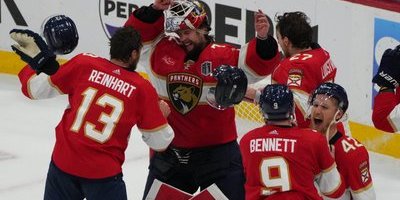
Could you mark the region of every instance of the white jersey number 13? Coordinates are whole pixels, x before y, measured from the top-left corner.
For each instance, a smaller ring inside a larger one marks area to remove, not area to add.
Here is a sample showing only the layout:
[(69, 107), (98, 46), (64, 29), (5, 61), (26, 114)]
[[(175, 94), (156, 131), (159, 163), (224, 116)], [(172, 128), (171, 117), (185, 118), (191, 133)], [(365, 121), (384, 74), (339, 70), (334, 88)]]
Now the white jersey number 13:
[(72, 125), (71, 130), (74, 132), (78, 132), (83, 125), (84, 130), (84, 134), (88, 137), (100, 143), (106, 142), (112, 135), (114, 131), (115, 126), (118, 122), (124, 109), (124, 103), (120, 100), (108, 94), (105, 94), (101, 96), (95, 101), (96, 105), (104, 107), (108, 106), (112, 107), (112, 112), (108, 113), (101, 112), (100, 116), (98, 118), (97, 122), (104, 124), (104, 128), (100, 131), (96, 130), (96, 125), (84, 119), (89, 109), (92, 105), (95, 98), (98, 90), (90, 87), (82, 93), (84, 97), (78, 110), (73, 124)]

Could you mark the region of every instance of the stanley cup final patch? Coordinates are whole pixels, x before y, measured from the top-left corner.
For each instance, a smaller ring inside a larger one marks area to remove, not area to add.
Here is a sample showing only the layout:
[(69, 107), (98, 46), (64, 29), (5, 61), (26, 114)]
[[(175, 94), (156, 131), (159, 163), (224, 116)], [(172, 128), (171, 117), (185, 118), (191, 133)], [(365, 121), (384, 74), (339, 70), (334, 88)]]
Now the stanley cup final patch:
[(201, 96), (202, 90), (202, 79), (192, 74), (184, 73), (173, 73), (168, 75), (167, 80), (167, 90), (169, 98), (174, 108), (179, 112), (184, 115), (191, 111), (198, 103)]
[(201, 66), (201, 71), (202, 75), (207, 76), (209, 76), (211, 74), (212, 70), (212, 65), (211, 61), (206, 61), (202, 63)]

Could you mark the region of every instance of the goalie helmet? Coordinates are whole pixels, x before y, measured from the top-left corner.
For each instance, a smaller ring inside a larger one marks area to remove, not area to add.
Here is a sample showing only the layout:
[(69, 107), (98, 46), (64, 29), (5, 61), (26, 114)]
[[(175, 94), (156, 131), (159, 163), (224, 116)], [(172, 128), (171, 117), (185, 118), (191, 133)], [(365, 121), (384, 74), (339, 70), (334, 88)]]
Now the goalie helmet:
[(217, 83), (216, 87), (211, 87), (208, 92), (206, 98), (209, 105), (219, 110), (223, 110), (236, 104), (240, 103), (243, 99), (245, 95), (247, 88), (247, 78), (243, 70), (239, 68), (226, 65), (220, 65), (213, 73), (213, 77), (217, 78)]
[(335, 98), (338, 102), (338, 107), (345, 113), (347, 109), (349, 104), (347, 94), (344, 88), (336, 83), (327, 82), (318, 86), (316, 90), (313, 92), (309, 101), (309, 105), (313, 105), (316, 95), (320, 94), (327, 95), (329, 99), (331, 97)]
[(289, 88), (285, 85), (277, 84), (272, 84), (266, 86), (263, 90), (260, 96), (259, 104), (261, 111), (263, 115), (266, 120), (274, 121), (290, 119), (294, 116), (294, 104), (293, 95)]
[(52, 51), (56, 54), (67, 54), (73, 51), (76, 47), (78, 43), (79, 38), (76, 26), (72, 19), (64, 15), (55, 15), (51, 16), (44, 21), (42, 27), (42, 33), (46, 41), (46, 42), (50, 49)]
[(179, 30), (188, 29), (197, 29), (204, 23), (208, 23), (207, 15), (205, 10), (203, 6), (199, 1), (193, 0), (194, 1), (188, 0), (175, 0), (168, 9), (164, 11), (165, 19), (164, 26), (165, 32), (170, 34), (175, 32)]

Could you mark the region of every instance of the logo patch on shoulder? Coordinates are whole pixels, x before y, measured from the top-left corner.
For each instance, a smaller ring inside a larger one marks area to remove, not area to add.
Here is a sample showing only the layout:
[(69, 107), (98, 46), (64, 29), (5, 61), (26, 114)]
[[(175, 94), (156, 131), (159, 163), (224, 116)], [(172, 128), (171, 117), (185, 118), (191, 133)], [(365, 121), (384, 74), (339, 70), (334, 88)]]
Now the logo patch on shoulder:
[(360, 172), (361, 176), (361, 180), (363, 184), (366, 184), (370, 179), (369, 173), (369, 169), (366, 161), (362, 163), (361, 163), (359, 167)]
[(287, 85), (290, 86), (300, 87), (302, 83), (303, 73), (304, 72), (300, 69), (290, 69), (288, 75)]
[(202, 79), (199, 77), (192, 74), (184, 73), (173, 73), (168, 75), (167, 80), (167, 90), (169, 98), (171, 101), (174, 108), (179, 112), (184, 115), (191, 111), (198, 103), (201, 96), (202, 90)]

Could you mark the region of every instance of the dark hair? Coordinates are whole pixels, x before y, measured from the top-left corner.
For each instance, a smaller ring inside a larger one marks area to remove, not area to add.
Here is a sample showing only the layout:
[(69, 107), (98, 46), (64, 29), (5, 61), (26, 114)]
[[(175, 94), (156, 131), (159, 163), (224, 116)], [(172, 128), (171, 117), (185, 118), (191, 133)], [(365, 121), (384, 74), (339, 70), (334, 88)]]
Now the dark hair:
[(199, 29), (205, 29), (207, 32), (207, 34), (204, 35), (206, 39), (207, 42), (210, 43), (215, 41), (214, 37), (211, 35), (209, 33), (212, 29), (208, 19), (207, 17), (199, 27)]
[(133, 50), (139, 50), (142, 46), (141, 38), (140, 34), (136, 30), (131, 27), (123, 27), (121, 28), (120, 28), (114, 33), (109, 42), (110, 48), (110, 55), (111, 59), (116, 59), (120, 60), (124, 62), (128, 62), (130, 57)]
[(276, 26), (277, 32), (278, 30), (282, 37), (286, 37), (290, 40), (294, 47), (303, 49), (311, 46), (312, 40), (312, 28), (309, 23), (309, 19), (305, 13), (298, 11), (296, 12), (288, 12), (283, 14), (279, 16), (275, 16), (275, 21), (277, 22)]

